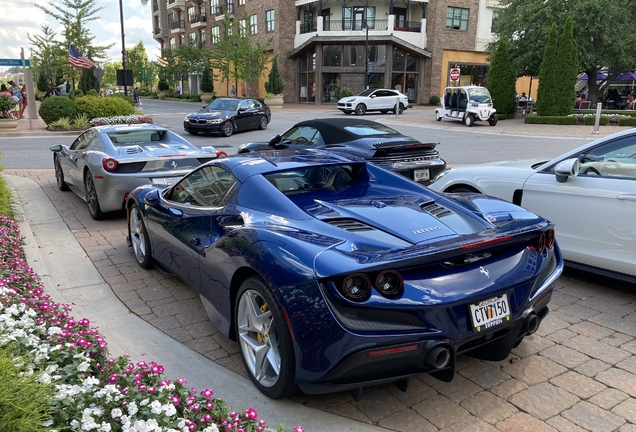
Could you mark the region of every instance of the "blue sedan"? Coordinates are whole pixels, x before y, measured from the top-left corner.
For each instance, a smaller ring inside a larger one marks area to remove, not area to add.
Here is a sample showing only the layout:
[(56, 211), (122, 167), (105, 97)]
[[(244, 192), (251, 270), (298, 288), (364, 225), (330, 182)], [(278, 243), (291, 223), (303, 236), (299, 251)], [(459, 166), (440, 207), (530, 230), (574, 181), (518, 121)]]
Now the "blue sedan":
[(553, 287), (564, 266), (550, 222), (514, 204), (476, 194), (441, 195), (401, 176), (360, 159), (317, 150), (288, 150), (245, 154), (208, 162), (165, 190), (145, 185), (134, 190), (127, 201), (129, 241), (140, 267), (158, 266), (173, 273), (197, 290), (212, 323), (229, 338), (237, 341), (248, 374), (259, 391), (272, 398), (288, 397), (300, 389), (308, 394), (348, 390), (358, 399), (363, 387), (392, 382), (405, 391), (409, 377), (427, 372), (446, 382), (454, 378), (457, 355), (465, 353), (482, 359), (501, 360), (528, 335), (535, 332), (547, 313)]

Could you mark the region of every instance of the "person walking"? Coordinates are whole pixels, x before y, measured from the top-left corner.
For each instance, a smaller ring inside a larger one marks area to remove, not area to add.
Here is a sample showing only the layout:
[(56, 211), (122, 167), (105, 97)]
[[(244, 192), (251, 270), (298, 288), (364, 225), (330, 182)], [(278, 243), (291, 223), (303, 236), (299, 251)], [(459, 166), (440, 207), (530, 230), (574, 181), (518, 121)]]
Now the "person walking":
[(60, 82), (61, 83), (57, 86), (59, 95), (62, 96), (66, 96), (67, 92), (67, 81), (63, 79), (61, 79)]
[(231, 97), (236, 97), (236, 89), (234, 85), (233, 85), (231, 89)]
[(135, 107), (139, 107), (140, 106), (139, 87), (135, 87), (133, 94), (133, 98)]
[(8, 82), (10, 86), (9, 90), (16, 101), (18, 105), (18, 118), (21, 118), (21, 115), (23, 111), (23, 102), (24, 100), (22, 95), (22, 91), (19, 86), (15, 83), (16, 82), (12, 80)]
[(19, 112), (19, 118), (23, 119), (23, 115), (28, 103), (27, 97), (27, 93), (26, 84), (23, 84), (22, 88), (21, 89), (22, 98), (23, 102)]

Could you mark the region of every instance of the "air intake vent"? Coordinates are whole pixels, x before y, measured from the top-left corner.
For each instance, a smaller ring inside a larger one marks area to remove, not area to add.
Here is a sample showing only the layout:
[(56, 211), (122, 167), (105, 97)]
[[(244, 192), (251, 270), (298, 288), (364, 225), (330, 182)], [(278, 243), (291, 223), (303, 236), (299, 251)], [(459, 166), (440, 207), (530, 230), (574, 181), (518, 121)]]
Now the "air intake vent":
[(404, 147), (415, 144), (419, 144), (419, 141), (390, 141), (388, 142), (382, 142), (373, 144), (374, 147), (378, 149), (387, 148), (400, 147)]
[(330, 224), (339, 228), (352, 232), (371, 231), (375, 230), (375, 228), (356, 220), (352, 219), (333, 219), (335, 220), (330, 220), (324, 221)]
[(428, 202), (430, 203), (425, 203), (420, 206), (422, 210), (438, 218), (440, 218), (453, 215), (454, 213), (446, 208), (441, 206), (434, 202)]
[(128, 155), (142, 153), (143, 149), (139, 146), (135, 146), (133, 147), (128, 147), (120, 148), (119, 151), (120, 154)]

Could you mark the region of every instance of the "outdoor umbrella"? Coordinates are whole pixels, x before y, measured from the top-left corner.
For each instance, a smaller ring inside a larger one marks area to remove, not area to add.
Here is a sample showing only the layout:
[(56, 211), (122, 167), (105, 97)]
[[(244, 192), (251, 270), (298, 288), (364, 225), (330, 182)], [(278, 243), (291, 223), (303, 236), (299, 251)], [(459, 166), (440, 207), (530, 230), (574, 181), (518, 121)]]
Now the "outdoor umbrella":
[[(599, 73), (598, 75), (597, 73), (597, 81), (605, 80), (607, 79), (607, 75)], [(580, 80), (588, 80), (588, 78), (587, 74), (583, 74), (577, 79)]]
[(614, 78), (613, 77), (613, 81), (636, 81), (636, 73), (632, 72), (624, 72)]

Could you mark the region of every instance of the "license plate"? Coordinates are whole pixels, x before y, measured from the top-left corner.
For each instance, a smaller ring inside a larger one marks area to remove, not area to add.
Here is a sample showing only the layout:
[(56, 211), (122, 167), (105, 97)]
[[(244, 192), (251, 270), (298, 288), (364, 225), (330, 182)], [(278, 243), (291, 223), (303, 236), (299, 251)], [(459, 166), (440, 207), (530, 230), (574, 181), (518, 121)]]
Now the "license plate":
[(430, 173), (429, 169), (422, 169), (418, 170), (414, 170), (414, 180), (417, 181), (425, 181), (430, 179)]
[(510, 320), (510, 308), (506, 293), (502, 295), (484, 300), (470, 305), (470, 311), (472, 323), (475, 330), (480, 331), (489, 329), (507, 322)]
[(177, 183), (181, 178), (182, 177), (171, 177), (169, 178), (154, 178), (153, 180), (153, 184), (166, 185), (171, 186)]

